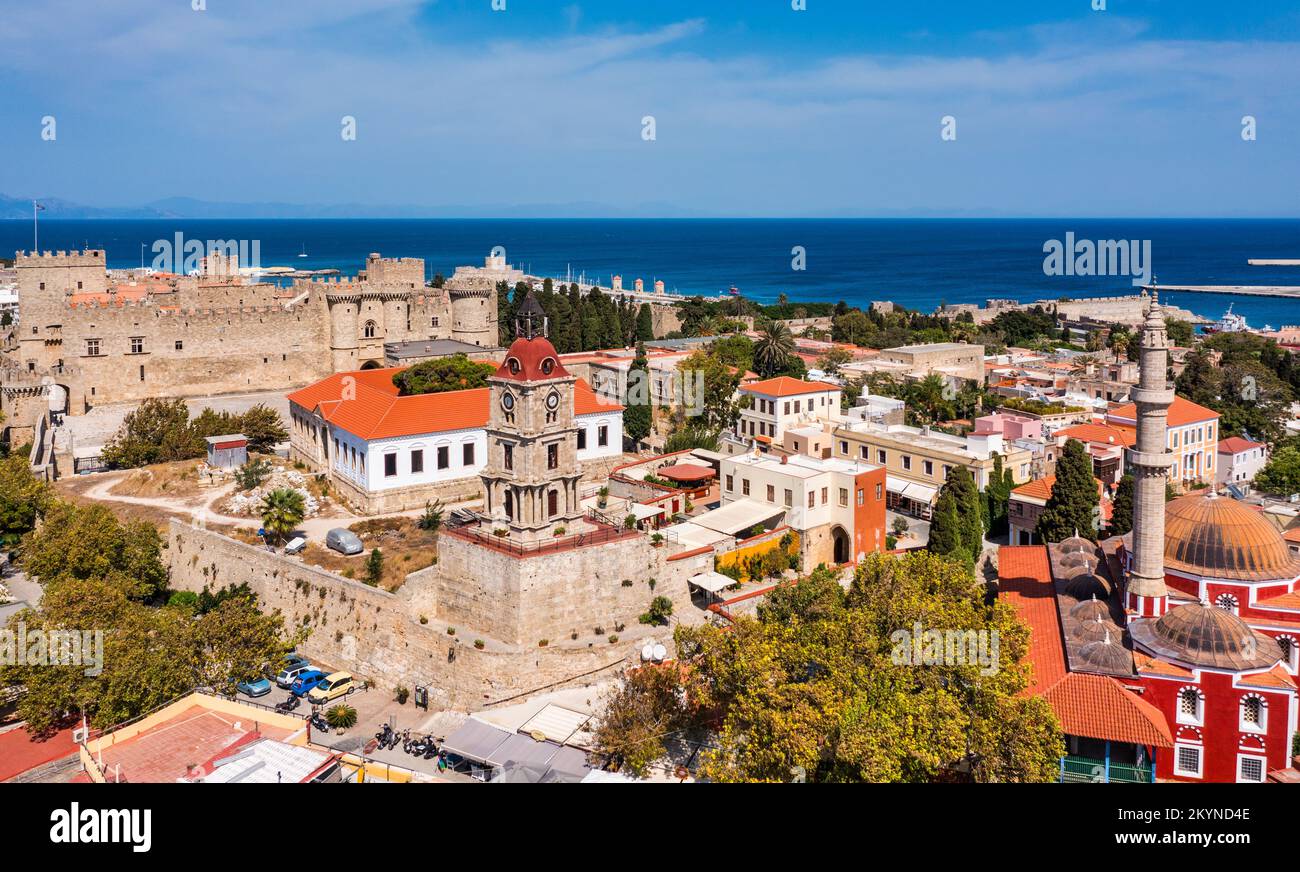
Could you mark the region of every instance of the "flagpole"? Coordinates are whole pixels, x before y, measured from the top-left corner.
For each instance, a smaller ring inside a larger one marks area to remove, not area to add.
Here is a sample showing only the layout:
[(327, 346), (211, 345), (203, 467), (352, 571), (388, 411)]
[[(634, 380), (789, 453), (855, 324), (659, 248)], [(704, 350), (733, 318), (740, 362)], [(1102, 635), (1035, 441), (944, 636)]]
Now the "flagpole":
[(34, 199), (33, 204), (33, 230), (34, 236), (33, 255), (39, 255), (38, 232), (38, 221), (37, 217), (38, 209), (38, 203)]

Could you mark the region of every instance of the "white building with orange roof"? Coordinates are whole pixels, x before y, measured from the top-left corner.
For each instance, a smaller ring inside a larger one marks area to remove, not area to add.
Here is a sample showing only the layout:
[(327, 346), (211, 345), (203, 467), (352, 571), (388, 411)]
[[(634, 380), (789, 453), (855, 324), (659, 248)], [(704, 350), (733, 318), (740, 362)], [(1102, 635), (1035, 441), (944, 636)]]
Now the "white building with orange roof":
[(841, 388), (837, 385), (821, 382), (811, 382), (784, 376), (742, 384), (737, 391), (741, 397), (748, 400), (747, 407), (742, 410), (729, 438), (724, 444), (729, 453), (736, 454), (756, 443), (763, 448), (782, 443), (786, 429), (824, 422), (831, 422), (841, 419)]
[[(290, 408), (291, 458), (328, 475), (337, 492), (349, 503), (364, 513), (380, 513), (420, 507), (432, 500), (451, 501), (477, 499), (482, 493), (479, 475), (487, 460), (488, 387), (402, 397), (392, 378), (402, 367), (338, 373), (287, 395)], [(577, 429), (577, 460), (587, 477), (601, 476), (622, 457), (622, 406), (609, 403), (596, 396), (586, 381), (578, 380), (574, 392), (574, 418)]]
[(1218, 442), (1218, 464), (1216, 479), (1218, 484), (1248, 483), (1252, 481), (1257, 473), (1267, 464), (1269, 453), (1267, 444), (1237, 436), (1233, 436)]
[[(1170, 483), (1179, 489), (1213, 483), (1216, 477), (1219, 436), (1219, 413), (1176, 395), (1168, 411), (1167, 446), (1170, 456)], [(1107, 424), (1135, 430), (1137, 421), (1135, 404), (1129, 403), (1110, 410), (1105, 419)]]

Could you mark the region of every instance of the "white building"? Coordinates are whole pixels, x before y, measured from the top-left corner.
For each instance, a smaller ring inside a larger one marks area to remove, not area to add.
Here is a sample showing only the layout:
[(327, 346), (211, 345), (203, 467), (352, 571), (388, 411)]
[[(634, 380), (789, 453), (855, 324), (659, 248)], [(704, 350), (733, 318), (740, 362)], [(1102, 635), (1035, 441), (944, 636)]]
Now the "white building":
[(763, 446), (781, 443), (786, 429), (827, 421), (839, 420), (842, 416), (840, 407), (841, 387), (821, 382), (808, 382), (784, 376), (741, 385), (738, 390), (740, 396), (750, 399), (749, 408), (743, 409), (731, 435), (735, 441), (732, 447), (737, 450), (756, 442)]
[(1256, 475), (1268, 462), (1268, 448), (1266, 444), (1249, 440), (1241, 437), (1233, 436), (1218, 442), (1218, 464), (1216, 474), (1216, 484), (1250, 483)]
[[(489, 388), (400, 397), (392, 379), (399, 367), (339, 373), (288, 395), (291, 425), (291, 458), (329, 475), (342, 497), (363, 512), (375, 513), (419, 507), (432, 500), (474, 499), (482, 493), (479, 475), (487, 460), (486, 426), (489, 414)], [(601, 401), (581, 379), (575, 385), (575, 422), (578, 427), (577, 462), (600, 463), (622, 456), (622, 407)]]

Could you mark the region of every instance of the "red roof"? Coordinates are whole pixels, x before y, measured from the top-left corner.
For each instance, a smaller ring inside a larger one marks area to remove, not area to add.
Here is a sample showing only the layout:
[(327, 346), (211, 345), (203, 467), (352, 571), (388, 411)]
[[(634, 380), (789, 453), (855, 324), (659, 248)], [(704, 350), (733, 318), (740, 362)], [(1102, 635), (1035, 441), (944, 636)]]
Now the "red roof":
[[(289, 401), (311, 411), (317, 412), (327, 421), (363, 439), (371, 440), (486, 427), (489, 416), (490, 387), (400, 397), (391, 377), (403, 368), (387, 368), (338, 373), (286, 396)], [(608, 403), (596, 396), (586, 381), (578, 379), (575, 383), (574, 410), (576, 416), (622, 411), (622, 406)]]
[(560, 361), (558, 353), (548, 339), (539, 336), (532, 338), (518, 338), (511, 344), (502, 363), (494, 376), (519, 381), (541, 381), (570, 375)]
[(658, 471), (659, 477), (679, 481), (697, 481), (712, 478), (715, 474), (711, 467), (694, 464), (684, 463), (661, 467)]
[(1155, 706), (1128, 690), (1112, 677), (1068, 671), (1047, 549), (1043, 546), (1004, 546), (999, 549), (999, 598), (1012, 606), (1020, 619), (1030, 630), (1029, 660), (1033, 668), (1033, 681), (1025, 692), (1043, 696), (1053, 709), (1064, 732), (1070, 735), (1172, 748), (1172, 738), (1165, 717)]
[(741, 385), (739, 391), (762, 394), (766, 396), (782, 397), (841, 390), (839, 386), (822, 382), (809, 382), (786, 376), (780, 376), (772, 378)]
[(999, 574), (999, 598), (1015, 608), (1020, 619), (1030, 629), (1029, 659), (1033, 668), (1033, 676), (1027, 692), (1039, 695), (1066, 675), (1066, 662), (1047, 550), (1044, 546), (1002, 546), (998, 552)]
[(45, 738), (33, 738), (24, 727), (18, 727), (0, 734), (0, 783), (44, 764), (70, 756), (78, 752), (78, 746), (72, 742), (72, 728), (62, 729)]
[(1082, 442), (1130, 447), (1136, 443), (1136, 432), (1133, 428), (1121, 427), (1105, 424), (1087, 423), (1072, 426), (1055, 431), (1055, 435), (1076, 439)]
[[(1219, 413), (1176, 395), (1168, 412), (1168, 425), (1176, 427), (1200, 422), (1216, 420), (1220, 417)], [(1133, 402), (1111, 409), (1106, 417), (1112, 424), (1114, 421), (1136, 423), (1136, 407)]]
[(1236, 454), (1257, 448), (1266, 447), (1264, 443), (1257, 442), (1237, 436), (1233, 436), (1219, 441), (1217, 453), (1222, 454)]
[[(1045, 503), (1049, 499), (1056, 480), (1055, 475), (1048, 475), (1019, 486), (1011, 490), (1012, 497), (1027, 499), (1041, 500)], [(1103, 519), (1109, 520), (1113, 511), (1113, 502), (1106, 496), (1103, 485), (1100, 480), (1094, 479), (1097, 483), (1101, 506), (1103, 510)]]
[(1173, 747), (1173, 738), (1164, 714), (1152, 704), (1126, 688), (1111, 676), (1070, 672), (1042, 694), (1055, 712), (1063, 732), (1068, 735), (1157, 747), (1168, 748)]

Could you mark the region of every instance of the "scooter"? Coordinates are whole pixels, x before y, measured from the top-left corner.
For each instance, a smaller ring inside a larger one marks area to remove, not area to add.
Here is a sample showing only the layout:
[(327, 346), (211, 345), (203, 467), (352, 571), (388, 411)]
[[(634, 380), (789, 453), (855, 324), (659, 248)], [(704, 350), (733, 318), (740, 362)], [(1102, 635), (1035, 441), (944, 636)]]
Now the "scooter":
[(427, 735), (418, 738), (410, 742), (406, 748), (406, 752), (418, 758), (422, 758), (426, 753), (432, 742), (432, 737)]
[(374, 735), (378, 744), (377, 749), (386, 749), (390, 740), (394, 735), (391, 725), (385, 723), (382, 729)]
[(311, 716), (310, 721), (312, 728), (324, 734), (329, 734), (330, 730), (328, 722), (319, 710), (314, 710)]
[(287, 713), (296, 709), (300, 706), (301, 701), (296, 695), (290, 694), (290, 696), (280, 703), (275, 706), (276, 711), (282, 713)]
[(436, 757), (440, 754), (440, 749), (437, 742), (431, 734), (428, 738), (428, 744), (423, 757), (425, 759), (432, 759)]

